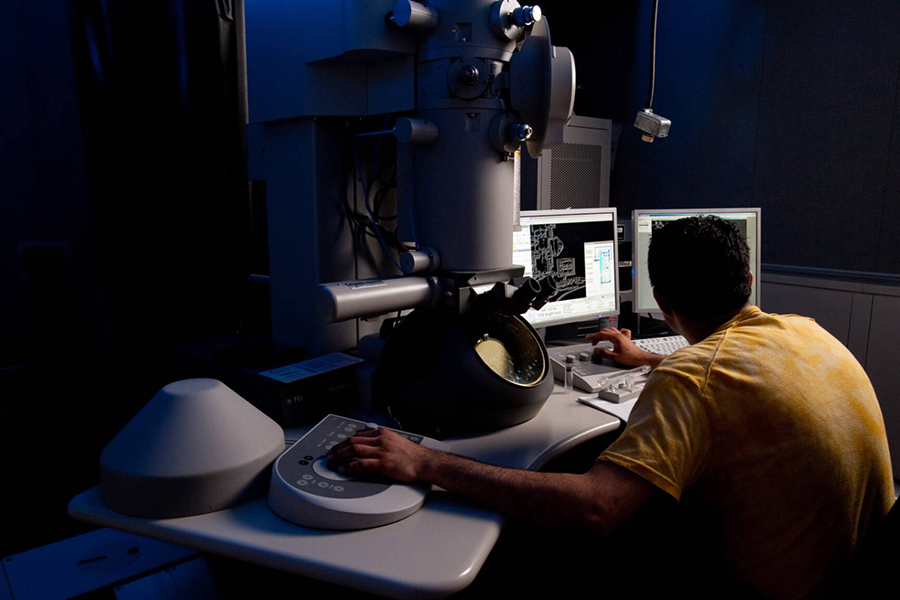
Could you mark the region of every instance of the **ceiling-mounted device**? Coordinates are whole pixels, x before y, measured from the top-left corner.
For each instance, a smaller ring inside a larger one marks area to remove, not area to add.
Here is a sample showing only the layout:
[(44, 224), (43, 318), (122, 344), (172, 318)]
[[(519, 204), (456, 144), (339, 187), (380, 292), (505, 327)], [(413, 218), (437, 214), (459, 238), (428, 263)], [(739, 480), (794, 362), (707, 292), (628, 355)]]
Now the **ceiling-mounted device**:
[(646, 142), (652, 142), (657, 138), (667, 137), (671, 124), (670, 120), (653, 112), (652, 107), (655, 88), (656, 54), (657, 30), (658, 0), (654, 0), (652, 19), (651, 64), (650, 83), (649, 95), (646, 108), (637, 113), (634, 126), (643, 132), (642, 140)]

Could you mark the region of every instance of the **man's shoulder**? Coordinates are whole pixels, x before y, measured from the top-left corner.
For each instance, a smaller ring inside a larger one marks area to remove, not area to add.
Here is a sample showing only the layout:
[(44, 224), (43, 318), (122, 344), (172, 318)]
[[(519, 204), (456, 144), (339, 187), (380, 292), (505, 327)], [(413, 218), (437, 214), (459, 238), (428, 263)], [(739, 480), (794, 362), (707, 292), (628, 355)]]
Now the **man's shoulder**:
[(716, 360), (722, 340), (722, 336), (718, 331), (701, 341), (679, 349), (666, 357), (657, 367), (653, 373), (658, 373), (660, 378), (689, 380), (699, 387), (706, 380), (708, 372)]
[(753, 370), (755, 365), (777, 362), (786, 355), (804, 355), (806, 346), (823, 347), (837, 353), (842, 344), (812, 319), (797, 315), (784, 315), (764, 312), (755, 306), (748, 306), (706, 338), (699, 342), (678, 350), (664, 359), (656, 369), (657, 379), (670, 383), (675, 380), (689, 382), (698, 388), (703, 388), (709, 380), (711, 373), (724, 369), (731, 371)]
[(846, 349), (842, 343), (813, 319), (802, 315), (788, 314), (766, 313), (755, 307), (750, 308), (754, 308), (725, 335), (730, 335), (732, 341), (751, 348), (757, 344), (775, 353), (784, 352), (801, 352), (805, 348), (823, 347), (839, 353)]
[(784, 328), (789, 329), (798, 328), (802, 330), (816, 330), (828, 334), (813, 318), (801, 315), (788, 313), (784, 314), (765, 312), (754, 306), (748, 306), (737, 315), (732, 323), (726, 325), (723, 329), (751, 328), (772, 329)]
[(706, 385), (710, 368), (714, 361), (715, 351), (701, 342), (678, 350), (669, 355), (654, 369), (647, 382), (643, 396), (651, 397), (660, 395), (670, 400), (674, 395), (685, 399), (700, 398)]

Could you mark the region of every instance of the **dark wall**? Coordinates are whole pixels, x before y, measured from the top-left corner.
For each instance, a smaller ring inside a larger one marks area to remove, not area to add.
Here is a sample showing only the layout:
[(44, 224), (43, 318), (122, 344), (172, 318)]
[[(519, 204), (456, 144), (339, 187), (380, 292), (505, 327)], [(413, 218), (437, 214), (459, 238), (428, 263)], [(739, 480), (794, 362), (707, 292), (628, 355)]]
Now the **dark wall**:
[(551, 24), (554, 45), (567, 46), (575, 53), (579, 84), (576, 113), (624, 123), (611, 182), (611, 201), (623, 214), (635, 208), (759, 206), (763, 208), (763, 263), (896, 274), (900, 272), (900, 238), (892, 233), (900, 223), (900, 112), (896, 93), (900, 68), (900, 5), (890, 0), (859, 2), (820, 2), (745, 0), (717, 3), (694, 0), (660, 3), (655, 111), (673, 121), (670, 137), (646, 145), (632, 126), (635, 114), (648, 101), (651, 1), (608, 3), (593, 9), (589, 19), (568, 9), (563, 2), (541, 2)]
[(97, 482), (99, 450), (162, 385), (184, 376), (205, 376), (205, 372), (180, 373), (178, 367), (179, 347), (195, 340), (239, 332), (247, 325), (242, 284), (247, 277), (249, 203), (242, 141), (243, 121), (238, 87), (233, 2), (226, 0), (170, 0), (143, 4), (122, 0), (0, 0), (0, 171), (4, 187), (0, 195), (0, 469), (9, 492), (0, 495), (0, 556), (65, 537), (79, 529), (64, 511), (70, 498)]
[(64, 2), (32, 2), (4, 0), (0, 4), (0, 166), (2, 189), (0, 193), (0, 470), (5, 482), (0, 502), (0, 554), (56, 539), (67, 531), (64, 493), (73, 492), (85, 475), (96, 473), (97, 430), (103, 428), (109, 413), (108, 376), (100, 279), (96, 267), (96, 252), (70, 42), (68, 17)]

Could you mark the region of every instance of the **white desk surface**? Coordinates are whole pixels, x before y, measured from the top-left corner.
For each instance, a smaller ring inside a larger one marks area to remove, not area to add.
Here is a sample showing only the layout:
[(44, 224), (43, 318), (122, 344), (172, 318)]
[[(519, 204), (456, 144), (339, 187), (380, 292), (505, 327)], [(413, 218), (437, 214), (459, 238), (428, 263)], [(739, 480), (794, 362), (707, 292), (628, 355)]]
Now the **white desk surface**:
[[(132, 518), (113, 512), (101, 501), (99, 485), (75, 497), (68, 506), (69, 514), (76, 519), (271, 567), (339, 585), (394, 598), (442, 598), (463, 589), (473, 581), (498, 538), (503, 521), (499, 515), (463, 501), (442, 490), (432, 490), (421, 510), (398, 522), (373, 529), (345, 532), (328, 531), (299, 527), (281, 519), (269, 510), (265, 497), (225, 510), (197, 516), (161, 520)], [(583, 442), (618, 428), (619, 419), (575, 401), (582, 391), (565, 392), (558, 384), (538, 415), (529, 421), (511, 428), (485, 434), (453, 437), (446, 440), (454, 453), (497, 465), (535, 470), (554, 457)]]

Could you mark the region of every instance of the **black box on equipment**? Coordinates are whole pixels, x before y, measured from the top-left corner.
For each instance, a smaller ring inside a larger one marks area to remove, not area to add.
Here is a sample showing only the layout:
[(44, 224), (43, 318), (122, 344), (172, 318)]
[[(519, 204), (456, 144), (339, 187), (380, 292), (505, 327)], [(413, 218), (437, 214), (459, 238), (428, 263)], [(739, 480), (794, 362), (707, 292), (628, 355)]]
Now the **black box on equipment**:
[(276, 368), (249, 373), (245, 369), (243, 380), (235, 389), (284, 428), (317, 421), (328, 414), (356, 407), (359, 403), (356, 370), (362, 359), (341, 353), (335, 353)]

